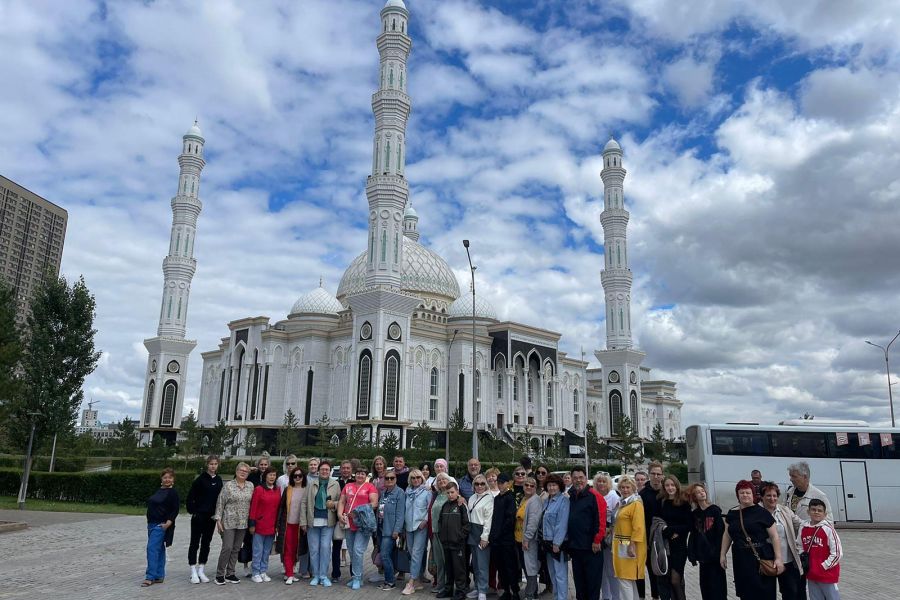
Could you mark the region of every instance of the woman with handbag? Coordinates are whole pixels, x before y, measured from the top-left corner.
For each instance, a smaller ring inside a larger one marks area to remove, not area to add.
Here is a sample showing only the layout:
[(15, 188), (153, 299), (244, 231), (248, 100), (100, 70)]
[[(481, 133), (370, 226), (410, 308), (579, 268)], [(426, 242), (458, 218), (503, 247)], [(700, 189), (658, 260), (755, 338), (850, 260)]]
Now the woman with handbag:
[(625, 475), (619, 479), (618, 489), (622, 496), (614, 521), (614, 532), (612, 552), (615, 576), (619, 587), (619, 599), (624, 600), (633, 600), (638, 598), (637, 581), (643, 582), (647, 555), (646, 528), (643, 504), (637, 492), (637, 484), (632, 477)]
[(547, 563), (553, 585), (556, 600), (568, 600), (568, 567), (566, 554), (563, 549), (568, 533), (569, 511), (569, 499), (564, 493), (564, 484), (562, 478), (555, 474), (550, 474), (545, 479), (545, 490), (548, 495), (543, 505), (542, 532), (543, 539), (541, 545), (541, 551), (547, 555)]
[(720, 507), (709, 502), (706, 487), (701, 483), (696, 483), (688, 488), (688, 497), (696, 507), (692, 512), (693, 526), (688, 538), (688, 557), (693, 566), (699, 564), (699, 581), (702, 600), (727, 600), (727, 588), (726, 573), (719, 562), (719, 553), (725, 528)]
[(356, 591), (362, 587), (363, 566), (363, 558), (372, 533), (359, 528), (352, 514), (355, 509), (367, 503), (376, 511), (378, 504), (379, 494), (374, 485), (368, 481), (366, 469), (360, 465), (356, 469), (355, 482), (347, 483), (341, 493), (338, 508), (340, 523), (344, 530), (348, 549), (351, 555), (351, 577), (347, 585)]
[(720, 553), (720, 563), (723, 569), (727, 569), (727, 553), (733, 542), (732, 553), (736, 593), (738, 597), (744, 600), (776, 600), (776, 576), (784, 571), (775, 519), (767, 510), (755, 503), (755, 488), (752, 482), (745, 480), (740, 480), (735, 489), (739, 505), (731, 509), (726, 516), (727, 529), (724, 533)]
[(384, 581), (380, 589), (389, 590), (396, 588), (395, 575), (396, 577), (395, 567), (392, 560), (397, 541), (399, 540), (404, 528), (405, 502), (405, 494), (397, 485), (397, 475), (392, 472), (387, 472), (384, 478), (385, 488), (380, 494), (379, 504), (377, 514), (379, 522), (380, 538), (379, 548), (384, 574)]
[(493, 518), (493, 497), (488, 489), (488, 482), (484, 475), (480, 474), (473, 479), (473, 486), (474, 492), (468, 501), (469, 521), (469, 532), (468, 543), (471, 548), (473, 576), (473, 584), (472, 593), (476, 593), (478, 600), (485, 600), (488, 589), (488, 581), (490, 558), (489, 539)]
[(798, 600), (803, 599), (801, 578), (803, 574), (795, 531), (795, 527), (799, 527), (801, 521), (788, 506), (779, 504), (780, 488), (775, 482), (763, 482), (762, 487), (762, 506), (769, 511), (775, 519), (775, 525), (778, 532), (778, 539), (785, 568), (777, 578), (782, 600)]
[(670, 590), (672, 600), (685, 600), (685, 592), (684, 571), (687, 560), (687, 537), (692, 527), (691, 504), (684, 498), (679, 480), (671, 475), (667, 475), (663, 480), (662, 486), (658, 495), (659, 507), (657, 515), (665, 521), (666, 525), (663, 531), (663, 537), (668, 541), (668, 558), (669, 572), (664, 576), (658, 577), (660, 588)]
[(403, 595), (411, 595), (423, 587), (419, 580), (422, 576), (424, 564), (423, 558), (424, 550), (427, 540), (427, 528), (428, 508), (431, 498), (430, 490), (425, 484), (425, 479), (422, 472), (418, 469), (409, 470), (409, 483), (406, 493), (405, 516), (404, 514), (407, 545), (411, 559), (409, 578), (406, 586), (402, 592)]
[(301, 555), (308, 555), (307, 537), (301, 527), (302, 513), (302, 501), (307, 491), (305, 487), (307, 479), (303, 469), (294, 462), (294, 466), (288, 466), (288, 483), (281, 495), (277, 518), (277, 532), (275, 542), (275, 550), (281, 557), (285, 575), (284, 581), (288, 586), (299, 580), (302, 569)]

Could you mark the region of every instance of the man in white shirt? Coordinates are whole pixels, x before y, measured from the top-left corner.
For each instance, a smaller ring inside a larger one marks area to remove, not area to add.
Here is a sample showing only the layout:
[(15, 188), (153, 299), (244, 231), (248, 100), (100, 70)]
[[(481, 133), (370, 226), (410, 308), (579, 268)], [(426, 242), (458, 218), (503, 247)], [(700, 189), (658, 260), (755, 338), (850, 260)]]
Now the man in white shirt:
[(790, 508), (801, 520), (809, 520), (808, 508), (810, 500), (814, 498), (822, 500), (826, 507), (826, 517), (828, 521), (835, 522), (827, 495), (810, 483), (810, 468), (808, 462), (802, 461), (790, 465), (788, 472), (791, 483), (786, 492), (784, 504)]

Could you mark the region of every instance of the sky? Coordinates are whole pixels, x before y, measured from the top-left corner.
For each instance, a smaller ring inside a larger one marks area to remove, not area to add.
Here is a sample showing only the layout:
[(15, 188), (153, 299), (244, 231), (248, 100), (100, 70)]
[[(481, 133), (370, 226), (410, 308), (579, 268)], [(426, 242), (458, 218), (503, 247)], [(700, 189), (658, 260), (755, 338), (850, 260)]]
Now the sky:
[[(411, 39), (407, 176), (423, 242), (447, 259), (465, 290), (469, 267), (461, 239), (471, 240), (479, 291), (495, 305), (500, 317), (561, 332), (560, 349), (576, 357), (606, 346), (601, 273), (603, 261), (601, 150), (612, 134), (623, 147), (635, 342), (646, 354), (651, 378), (676, 380), (685, 424), (749, 419), (772, 423), (806, 414), (890, 424), (883, 353), (864, 341), (885, 345), (900, 328), (900, 6), (894, 0), (846, 1), (575, 0), (542, 2), (453, 0), (408, 0)], [(198, 404), (201, 352), (215, 349), (232, 319), (261, 315), (283, 320), (296, 298), (319, 284), (334, 293), (345, 268), (366, 245), (365, 178), (370, 169), (374, 121), (370, 104), (378, 74), (379, 0), (132, 2), (0, 0), (0, 82), (0, 173), (69, 210), (62, 271), (70, 280), (82, 275), (97, 299), (96, 345), (104, 354), (84, 388), (106, 422), (139, 415), (147, 356), (142, 341), (156, 331), (182, 136), (197, 117), (207, 143), (187, 337), (198, 341), (190, 363), (186, 410)]]

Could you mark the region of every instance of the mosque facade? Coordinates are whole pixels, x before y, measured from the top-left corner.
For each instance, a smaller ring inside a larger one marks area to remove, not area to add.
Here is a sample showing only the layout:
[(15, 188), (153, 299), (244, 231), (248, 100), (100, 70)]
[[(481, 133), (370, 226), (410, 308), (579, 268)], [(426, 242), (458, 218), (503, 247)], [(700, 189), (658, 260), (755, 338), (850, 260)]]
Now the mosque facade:
[[(377, 47), (380, 55), (379, 88), (371, 98), (375, 122), (371, 176), (367, 176), (368, 226), (365, 249), (347, 268), (334, 295), (321, 285), (295, 301), (285, 318), (274, 321), (264, 315), (231, 321), (217, 348), (201, 353), (202, 371), (198, 417), (200, 424), (208, 427), (222, 421), (239, 431), (238, 446), (253, 432), (258, 440), (273, 440), (289, 409), (308, 436), (314, 435), (325, 416), (338, 437), (355, 428), (374, 443), (393, 433), (402, 447), (421, 446), (414, 433), (423, 421), (437, 434), (432, 441), (439, 444), (455, 411), (482, 431), (510, 443), (527, 432), (533, 449), (545, 451), (562, 442), (574, 448), (582, 442), (587, 422), (594, 422), (601, 437), (611, 436), (619, 415), (628, 415), (641, 435), (647, 438), (657, 422), (671, 439), (681, 436), (680, 409), (673, 381), (647, 381), (649, 369), (642, 365), (644, 354), (632, 346), (630, 306), (631, 272), (628, 268), (626, 234), (628, 214), (624, 207), (622, 150), (612, 139), (603, 150), (605, 261), (601, 278), (606, 298), (607, 348), (595, 353), (602, 366), (590, 369), (583, 356), (570, 356), (560, 349), (561, 334), (537, 326), (499, 319), (493, 306), (480, 295), (463, 291), (446, 260), (419, 242), (418, 215), (411, 203), (405, 172), (407, 142), (406, 127), (411, 105), (408, 89), (407, 61), (412, 45), (408, 30), (409, 14), (402, 0), (388, 0), (382, 11)], [(148, 436), (161, 427), (158, 388), (168, 385), (157, 369), (171, 357), (157, 356), (156, 371), (151, 373), (149, 361), (141, 428)], [(168, 304), (178, 294), (164, 294), (159, 332), (183, 335), (182, 322), (170, 333)], [(172, 410), (180, 410), (182, 399), (177, 390)]]

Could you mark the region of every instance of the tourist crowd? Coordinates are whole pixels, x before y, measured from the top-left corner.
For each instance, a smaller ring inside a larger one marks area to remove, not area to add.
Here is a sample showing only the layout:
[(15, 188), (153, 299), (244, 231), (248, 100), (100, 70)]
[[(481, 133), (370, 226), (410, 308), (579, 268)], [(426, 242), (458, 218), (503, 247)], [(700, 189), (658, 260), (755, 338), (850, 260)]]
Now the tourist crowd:
[[(809, 465), (800, 461), (788, 470), (792, 484), (782, 502), (778, 484), (763, 481), (758, 470), (735, 486), (737, 505), (726, 513), (709, 501), (706, 487), (698, 482), (683, 490), (678, 477), (664, 474), (662, 464), (651, 462), (647, 471), (619, 477), (616, 486), (607, 472), (590, 478), (581, 466), (561, 476), (540, 465), (533, 470), (526, 456), (510, 475), (493, 468), (482, 472), (479, 459), (469, 459), (466, 474), (458, 480), (451, 476), (443, 459), (410, 470), (402, 456), (394, 457), (391, 469), (380, 455), (367, 468), (357, 460), (341, 462), (337, 474), (328, 460), (310, 459), (305, 470), (291, 454), (279, 474), (264, 456), (254, 468), (239, 462), (233, 479), (224, 482), (218, 474), (219, 458), (208, 456), (205, 471), (194, 480), (185, 505), (192, 516), (188, 559), (193, 584), (211, 581), (205, 570), (215, 530), (223, 542), (213, 577), (217, 585), (238, 584), (237, 563), (243, 563), (253, 583), (269, 582), (269, 559), (274, 550), (281, 560), (286, 585), (307, 579), (310, 586), (332, 587), (349, 561), (348, 588), (363, 588), (363, 561), (368, 549), (379, 573), (367, 580), (389, 591), (405, 578), (401, 594), (410, 596), (427, 587), (438, 598), (479, 599), (498, 592), (501, 600), (531, 600), (542, 594), (566, 600), (572, 585), (577, 600), (631, 600), (645, 597), (686, 600), (684, 575), (687, 562), (698, 566), (702, 600), (727, 599), (728, 550), (737, 597), (746, 600), (774, 600), (779, 590), (783, 600), (838, 600), (841, 548), (826, 495), (810, 484)], [(164, 582), (166, 546), (171, 545), (179, 505), (172, 468), (163, 470), (160, 489), (148, 500), (147, 568), (143, 587)]]

